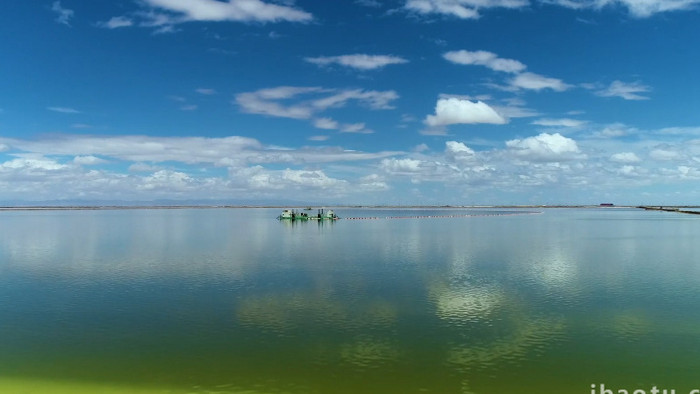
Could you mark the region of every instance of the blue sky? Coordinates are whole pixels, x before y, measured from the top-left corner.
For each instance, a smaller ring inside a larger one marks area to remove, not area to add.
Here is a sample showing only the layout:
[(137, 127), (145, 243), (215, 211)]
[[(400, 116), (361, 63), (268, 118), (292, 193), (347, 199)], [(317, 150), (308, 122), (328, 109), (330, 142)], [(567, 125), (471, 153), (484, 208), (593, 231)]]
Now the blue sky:
[(0, 18), (0, 203), (56, 200), (115, 201), (190, 200), (303, 201), (342, 204), (544, 204), (613, 202), (619, 204), (700, 204), (700, 22), (700, 0), (337, 0), (199, 0), (31, 1), (9, 0)]

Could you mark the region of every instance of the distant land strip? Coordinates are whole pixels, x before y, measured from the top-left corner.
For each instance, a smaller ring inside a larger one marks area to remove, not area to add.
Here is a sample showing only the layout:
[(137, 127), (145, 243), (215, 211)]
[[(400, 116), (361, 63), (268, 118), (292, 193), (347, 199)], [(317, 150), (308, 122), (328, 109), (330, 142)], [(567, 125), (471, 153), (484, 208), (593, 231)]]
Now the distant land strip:
[(689, 214), (700, 215), (700, 211), (687, 210), (683, 208), (700, 208), (696, 206), (685, 206), (681, 207), (669, 206), (640, 206), (641, 209), (648, 210), (670, 212)]

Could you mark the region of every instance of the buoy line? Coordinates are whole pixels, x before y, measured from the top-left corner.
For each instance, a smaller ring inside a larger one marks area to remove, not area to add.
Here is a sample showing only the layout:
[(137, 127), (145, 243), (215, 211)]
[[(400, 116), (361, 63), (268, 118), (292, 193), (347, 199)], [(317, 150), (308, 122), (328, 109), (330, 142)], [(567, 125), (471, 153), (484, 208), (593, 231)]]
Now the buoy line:
[(477, 217), (500, 216), (528, 215), (533, 214), (541, 214), (541, 211), (536, 211), (532, 212), (525, 212), (505, 213), (483, 214), (476, 214), (454, 215), (427, 215), (405, 216), (391, 216), (381, 217), (377, 216), (367, 217), (344, 217), (338, 219), (353, 220), (367, 220), (390, 219), (416, 219), (439, 218), (454, 218)]

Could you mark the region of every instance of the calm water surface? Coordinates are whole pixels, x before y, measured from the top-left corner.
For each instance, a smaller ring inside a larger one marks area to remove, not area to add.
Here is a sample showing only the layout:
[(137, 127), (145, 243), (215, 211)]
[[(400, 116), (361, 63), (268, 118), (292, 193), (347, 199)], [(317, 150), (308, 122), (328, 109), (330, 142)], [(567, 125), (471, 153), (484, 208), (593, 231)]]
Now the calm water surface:
[[(191, 393), (591, 393), (591, 384), (629, 389), (673, 388), (682, 394), (700, 386), (700, 216), (618, 209), (546, 209), (542, 214), (448, 218), (357, 220), (317, 223), (277, 222), (278, 209), (194, 209), (186, 210), (44, 211), (0, 212), (0, 392), (16, 393), (96, 392)], [(340, 217), (485, 214), (493, 211), (420, 211), (336, 209)]]

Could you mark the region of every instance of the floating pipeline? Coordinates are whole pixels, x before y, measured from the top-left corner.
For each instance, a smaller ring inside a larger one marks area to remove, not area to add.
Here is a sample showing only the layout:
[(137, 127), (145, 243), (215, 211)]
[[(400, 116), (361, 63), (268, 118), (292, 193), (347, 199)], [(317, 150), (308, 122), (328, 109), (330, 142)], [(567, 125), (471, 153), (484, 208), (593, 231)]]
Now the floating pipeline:
[(377, 216), (367, 217), (347, 217), (339, 218), (337, 219), (352, 220), (368, 220), (391, 219), (422, 219), (445, 218), (457, 218), (476, 217), (499, 216), (508, 216), (523, 215), (540, 214), (544, 212), (538, 211), (534, 211), (532, 212), (517, 212), (501, 213), (479, 214), (450, 215), (426, 215), (404, 216), (387, 216), (381, 217)]

